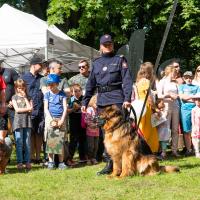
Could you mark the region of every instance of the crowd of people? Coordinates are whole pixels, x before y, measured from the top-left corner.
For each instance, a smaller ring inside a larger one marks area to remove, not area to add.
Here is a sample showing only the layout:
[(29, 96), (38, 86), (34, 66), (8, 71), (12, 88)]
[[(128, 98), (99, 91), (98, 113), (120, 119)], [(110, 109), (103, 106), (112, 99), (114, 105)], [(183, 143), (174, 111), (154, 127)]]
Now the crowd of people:
[[(190, 71), (186, 71), (181, 75), (179, 63), (175, 60), (170, 63), (161, 73), (159, 78), (155, 76), (153, 63), (146, 62), (141, 65), (134, 83), (131, 77), (131, 73), (126, 60), (124, 56), (115, 55), (113, 42), (110, 35), (103, 35), (100, 39), (100, 46), (101, 56), (92, 62), (91, 72), (88, 71), (90, 67), (87, 60), (80, 60), (79, 65), (80, 73), (67, 80), (66, 78), (61, 78), (63, 64), (60, 60), (52, 59), (46, 62), (41, 54), (35, 54), (30, 61), (30, 71), (19, 76), (13, 69), (4, 68), (1, 60), (0, 73), (0, 148), (5, 147), (6, 155), (4, 165), (6, 166), (12, 151), (12, 143), (7, 133), (13, 133), (16, 149), (17, 167), (18, 171), (31, 170), (32, 163), (37, 164), (44, 163), (48, 169), (53, 169), (56, 167), (62, 170), (77, 164), (74, 157), (77, 148), (78, 149), (79, 163), (84, 163), (90, 165), (95, 165), (104, 158), (107, 164), (97, 175), (106, 174), (112, 172), (112, 161), (103, 146), (104, 130), (99, 126), (98, 115), (105, 107), (115, 104), (120, 108), (124, 107), (128, 109), (134, 101), (144, 101), (149, 88), (151, 87), (147, 100), (145, 112), (142, 117), (139, 126), (139, 131), (149, 146), (152, 152), (156, 154), (160, 160), (166, 159), (168, 155), (167, 150), (168, 146), (171, 146), (172, 155), (176, 158), (180, 156), (178, 146), (179, 135), (183, 133), (185, 156), (189, 156), (195, 154), (196, 158), (200, 158), (200, 66), (198, 66), (194, 74)], [(5, 167), (0, 167), (0, 173), (5, 173)], [(43, 151), (43, 157), (41, 157), (41, 151)]]

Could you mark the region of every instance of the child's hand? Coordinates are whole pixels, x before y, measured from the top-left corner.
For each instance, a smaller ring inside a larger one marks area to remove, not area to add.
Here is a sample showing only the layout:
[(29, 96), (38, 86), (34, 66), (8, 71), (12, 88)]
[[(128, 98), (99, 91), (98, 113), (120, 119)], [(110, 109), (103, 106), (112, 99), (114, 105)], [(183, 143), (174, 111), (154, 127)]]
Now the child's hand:
[(29, 112), (32, 112), (33, 108), (33, 106), (30, 106), (29, 108)]
[(54, 128), (58, 127), (58, 121), (56, 120), (52, 120), (51, 122), (51, 126)]
[(73, 108), (75, 111), (81, 108), (81, 107), (78, 103), (74, 102), (73, 107)]
[(25, 91), (21, 91), (20, 94), (22, 97), (26, 97), (26, 95)]
[(57, 123), (57, 125), (59, 128), (63, 125), (64, 121), (60, 120), (58, 120)]
[(13, 108), (13, 104), (12, 101), (9, 101), (8, 106), (9, 108)]

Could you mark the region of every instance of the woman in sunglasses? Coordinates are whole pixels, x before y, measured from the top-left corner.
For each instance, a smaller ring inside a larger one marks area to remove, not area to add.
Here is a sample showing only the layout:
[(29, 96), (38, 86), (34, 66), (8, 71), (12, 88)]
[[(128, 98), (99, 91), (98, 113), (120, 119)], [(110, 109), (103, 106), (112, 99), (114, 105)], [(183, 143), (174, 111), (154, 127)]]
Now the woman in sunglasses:
[(196, 85), (200, 86), (200, 64), (196, 69), (193, 81), (191, 82), (195, 85)]

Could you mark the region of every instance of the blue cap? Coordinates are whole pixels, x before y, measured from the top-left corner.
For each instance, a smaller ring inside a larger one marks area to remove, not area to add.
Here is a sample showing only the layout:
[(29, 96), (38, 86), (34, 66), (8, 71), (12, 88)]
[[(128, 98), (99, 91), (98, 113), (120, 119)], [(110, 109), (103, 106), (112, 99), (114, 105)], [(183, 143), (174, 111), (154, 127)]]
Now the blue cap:
[(112, 43), (112, 37), (110, 35), (106, 34), (102, 36), (101, 36), (100, 40), (100, 44), (103, 44), (108, 42)]
[(60, 76), (59, 76), (56, 74), (49, 74), (47, 77), (46, 84), (59, 83), (60, 81)]

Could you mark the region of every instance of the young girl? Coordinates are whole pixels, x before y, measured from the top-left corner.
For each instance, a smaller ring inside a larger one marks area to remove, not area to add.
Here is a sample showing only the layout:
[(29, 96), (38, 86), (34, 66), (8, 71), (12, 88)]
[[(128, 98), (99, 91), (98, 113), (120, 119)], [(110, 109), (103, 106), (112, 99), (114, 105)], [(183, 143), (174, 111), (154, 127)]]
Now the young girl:
[[(166, 116), (167, 118), (167, 109), (165, 105), (163, 100), (161, 99), (157, 99), (156, 103), (156, 107), (154, 115), (155, 113), (159, 122), (160, 121), (161, 123), (157, 126), (158, 133), (159, 139), (159, 141), (161, 152), (160, 158), (163, 160), (164, 159), (166, 159), (166, 152), (167, 146), (170, 136), (170, 131), (168, 127)], [(161, 119), (166, 119), (166, 120), (163, 120), (161, 121)]]
[(48, 165), (48, 169), (54, 169), (55, 165), (54, 160), (54, 154), (58, 154), (59, 159), (59, 163), (58, 167), (59, 169), (63, 169), (67, 168), (63, 161), (64, 141), (66, 130), (66, 125), (65, 125), (67, 110), (67, 106), (66, 97), (64, 93), (58, 89), (58, 85), (60, 81), (60, 77), (58, 75), (54, 74), (49, 74), (47, 77), (47, 83), (49, 91), (45, 93), (44, 98), (45, 123), (45, 140), (47, 140), (46, 147), (46, 153), (48, 153), (49, 160)]
[(198, 158), (200, 158), (200, 95), (199, 97), (195, 99), (195, 103), (196, 105), (192, 110), (192, 132), (191, 134), (192, 138), (192, 142), (195, 152), (195, 156)]
[(99, 128), (97, 122), (97, 104), (96, 106), (97, 100), (97, 95), (96, 95), (92, 97), (88, 105), (88, 107), (86, 111), (85, 122), (86, 120), (86, 130), (88, 149), (88, 159), (87, 164), (89, 165), (94, 164), (94, 165), (98, 163), (96, 159), (96, 156), (98, 148), (99, 134)]
[[(16, 145), (17, 163), (17, 167), (19, 171), (23, 170), (23, 163), (25, 163), (26, 170), (30, 170), (31, 169), (30, 158), (30, 146), (31, 126), (32, 128), (31, 119), (31, 113), (33, 108), (32, 103), (28, 97), (27, 96), (26, 90), (26, 86), (25, 82), (21, 79), (18, 79), (15, 83), (15, 88), (16, 94), (12, 97), (12, 101), (15, 112), (13, 126), (13, 130), (15, 135)], [(24, 158), (23, 155), (23, 149), (24, 151)]]

